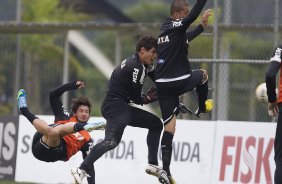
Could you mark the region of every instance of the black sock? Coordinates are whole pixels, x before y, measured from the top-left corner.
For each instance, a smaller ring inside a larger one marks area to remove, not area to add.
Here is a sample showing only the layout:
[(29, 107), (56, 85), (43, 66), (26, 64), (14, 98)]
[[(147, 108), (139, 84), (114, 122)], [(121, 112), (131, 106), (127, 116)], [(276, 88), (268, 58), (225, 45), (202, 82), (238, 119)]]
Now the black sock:
[(148, 155), (148, 163), (154, 165), (158, 165), (158, 152), (160, 136), (162, 131), (162, 128), (158, 128), (160, 129), (149, 129), (149, 131), (147, 137)]
[(164, 130), (163, 136), (161, 142), (162, 157), (163, 165), (163, 169), (167, 172), (168, 176), (171, 176), (170, 169), (171, 158), (172, 152), (172, 142), (174, 135), (172, 133), (165, 131)]
[(84, 126), (88, 124), (86, 123), (77, 122), (74, 126), (74, 131), (76, 132), (80, 132), (78, 131), (84, 130)]
[(206, 110), (205, 103), (206, 99), (207, 101), (208, 91), (208, 80), (204, 83), (196, 86), (196, 89), (198, 97), (199, 110), (204, 111)]
[(27, 107), (22, 107), (21, 109), (20, 107), (21, 114), (27, 118), (32, 124), (35, 118), (36, 119), (38, 118), (33, 114), (31, 113)]

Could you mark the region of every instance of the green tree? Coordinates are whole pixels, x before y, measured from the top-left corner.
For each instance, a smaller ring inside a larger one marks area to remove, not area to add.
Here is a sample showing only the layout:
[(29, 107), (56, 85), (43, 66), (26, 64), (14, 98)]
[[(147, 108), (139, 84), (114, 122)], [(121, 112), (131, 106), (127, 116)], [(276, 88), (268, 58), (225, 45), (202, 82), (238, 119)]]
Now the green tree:
[(161, 2), (153, 1), (141, 1), (140, 3), (132, 7), (128, 8), (126, 12), (125, 13), (132, 18), (137, 22), (151, 22), (149, 23), (155, 22), (159, 23), (164, 20), (164, 18), (168, 16), (169, 14), (169, 5), (165, 3)]
[[(45, 114), (51, 113), (48, 97), (49, 90), (61, 84), (62, 80), (63, 63), (64, 47), (63, 49), (65, 35), (61, 34), (26, 34), (21, 36), (22, 60), (21, 77), (21, 86), (28, 90), (29, 102), (33, 111), (38, 114), (44, 113)], [(22, 15), (22, 21), (27, 22), (74, 22), (88, 20), (89, 16), (69, 10), (66, 10), (58, 6), (58, 0), (54, 1), (44, 0), (40, 1), (32, 0), (23, 0), (22, 3), (23, 8)], [(96, 79), (91, 74), (96, 73), (94, 74), (100, 73), (92, 66), (86, 70), (79, 59), (71, 53), (70, 58), (70, 80), (74, 80), (78, 79), (91, 82), (93, 84)], [(87, 90), (81, 92), (87, 94), (93, 94), (94, 88), (93, 90), (90, 84)], [(91, 112), (94, 114), (100, 114), (100, 109), (96, 108), (97, 109)], [(76, 92), (70, 92), (70, 98), (75, 96)], [(8, 110), (1, 108), (0, 111), (5, 112)], [(92, 95), (88, 97), (92, 99)]]
[[(169, 5), (165, 3), (157, 1), (156, 2), (148, 1), (142, 1), (137, 4), (131, 7), (127, 7), (124, 13), (129, 17), (138, 22), (150, 23), (155, 22), (159, 23), (166, 17), (169, 12)], [(116, 32), (112, 31), (104, 31), (98, 33), (94, 41), (109, 58), (113, 61), (114, 59), (114, 54)], [(125, 30), (124, 32), (120, 34), (122, 42), (122, 59), (123, 59), (133, 52), (135, 51), (135, 45), (138, 38), (139, 34), (133, 32), (129, 32)], [(158, 33), (158, 29), (156, 29), (154, 35), (155, 37)]]
[(0, 39), (2, 43), (7, 43), (5, 44), (0, 44), (0, 48), (1, 52), (0, 57), (0, 104), (0, 115), (6, 115), (11, 114), (13, 106), (11, 102), (13, 101), (14, 96), (10, 96), (13, 95), (13, 86), (14, 76), (15, 76), (13, 71), (14, 65), (14, 63), (10, 61), (15, 61), (16, 58), (14, 54), (12, 53), (15, 49), (15, 41), (16, 43), (15, 37), (12, 36), (0, 35)]

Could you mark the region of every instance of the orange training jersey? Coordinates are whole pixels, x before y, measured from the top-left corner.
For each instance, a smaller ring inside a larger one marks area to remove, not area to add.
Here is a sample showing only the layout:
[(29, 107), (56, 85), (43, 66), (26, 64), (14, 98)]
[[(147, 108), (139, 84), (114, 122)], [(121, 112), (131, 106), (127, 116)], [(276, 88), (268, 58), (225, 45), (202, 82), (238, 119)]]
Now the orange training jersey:
[[(81, 149), (83, 145), (91, 139), (90, 134), (85, 130), (83, 130), (78, 132), (64, 136), (63, 139), (65, 140), (67, 148), (67, 155), (66, 160), (70, 160), (68, 159), (75, 154)], [(73, 115), (71, 118), (67, 120), (63, 120), (55, 122), (57, 124), (65, 124), (69, 122), (77, 122), (76, 118)]]

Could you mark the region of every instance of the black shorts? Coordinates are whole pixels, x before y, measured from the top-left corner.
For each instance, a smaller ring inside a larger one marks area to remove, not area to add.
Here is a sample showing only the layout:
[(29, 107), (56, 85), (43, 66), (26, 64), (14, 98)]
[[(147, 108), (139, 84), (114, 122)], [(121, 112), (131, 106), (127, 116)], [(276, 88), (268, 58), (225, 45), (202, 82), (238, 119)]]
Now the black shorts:
[(102, 114), (107, 121), (107, 126), (105, 132), (105, 138), (110, 138), (110, 139), (114, 138), (115, 140), (120, 141), (123, 134), (124, 130), (127, 125), (135, 127), (150, 129), (158, 130), (162, 131), (163, 125), (161, 119), (155, 115), (149, 112), (136, 107), (134, 107), (122, 100), (120, 99), (108, 98), (104, 100), (101, 110)]
[(177, 114), (177, 108), (179, 105), (179, 96), (185, 93), (193, 90), (197, 85), (201, 84), (201, 82), (203, 78), (203, 71), (198, 69), (192, 71), (190, 76), (188, 78), (181, 80), (170, 82), (157, 82), (158, 94), (159, 101), (160, 107), (162, 114), (163, 121), (165, 125), (170, 121), (174, 114)]
[(32, 145), (32, 152), (35, 158), (36, 158), (39, 160), (47, 162), (53, 162), (61, 160), (62, 161), (66, 161), (67, 151), (66, 144), (64, 140), (62, 138), (60, 145), (57, 147), (50, 147), (43, 143), (41, 139), (43, 135), (42, 133), (36, 132), (34, 135)]

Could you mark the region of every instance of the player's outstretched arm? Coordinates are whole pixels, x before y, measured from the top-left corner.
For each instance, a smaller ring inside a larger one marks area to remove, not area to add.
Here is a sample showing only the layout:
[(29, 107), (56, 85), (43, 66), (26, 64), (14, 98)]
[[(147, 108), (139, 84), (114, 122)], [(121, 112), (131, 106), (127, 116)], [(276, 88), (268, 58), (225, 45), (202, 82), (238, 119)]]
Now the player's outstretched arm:
[(84, 82), (79, 80), (76, 81), (64, 84), (53, 90), (49, 92), (49, 100), (53, 113), (55, 116), (55, 121), (64, 119), (64, 118), (66, 115), (65, 108), (64, 110), (62, 102), (60, 98), (63, 93), (67, 91), (75, 89), (79, 89), (85, 87)]
[(204, 31), (204, 29), (208, 24), (209, 17), (212, 15), (212, 9), (209, 9), (205, 11), (202, 16), (201, 24), (200, 24), (193, 30), (186, 33), (188, 41), (190, 42)]
[(201, 23), (203, 27), (206, 27), (208, 24), (209, 17), (212, 15), (212, 9), (208, 9), (203, 13), (202, 18), (202, 19)]
[(196, 4), (193, 7), (188, 15), (184, 18), (182, 24), (183, 22), (183, 26), (189, 28), (187, 27), (191, 24), (197, 19), (201, 12), (207, 1), (208, 0), (197, 0)]

